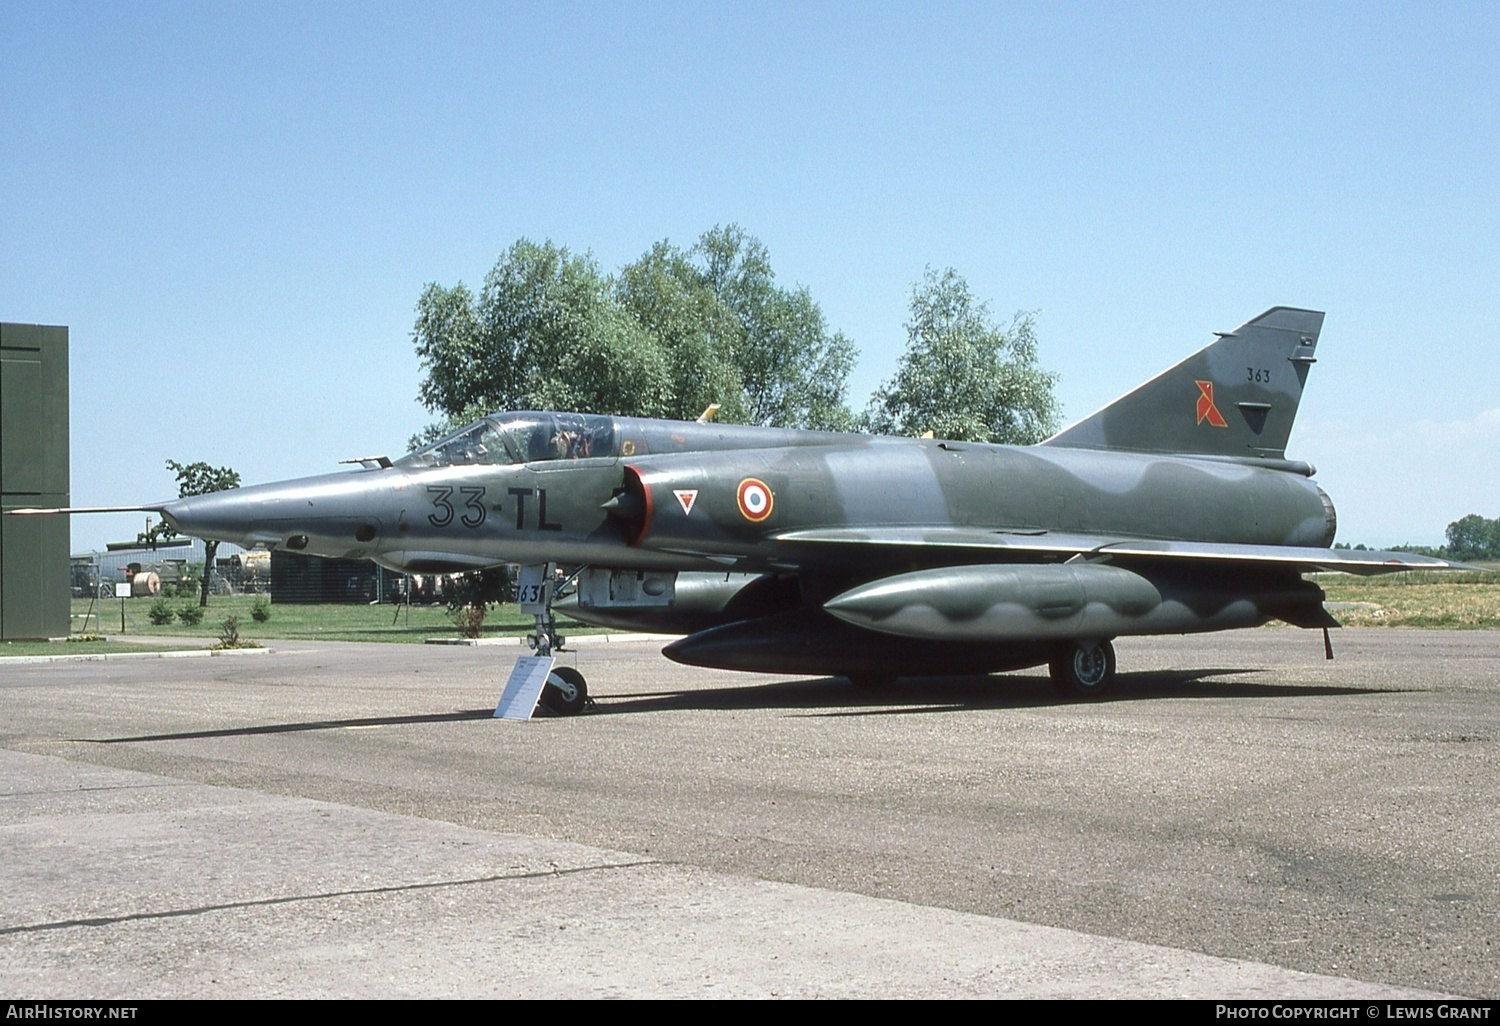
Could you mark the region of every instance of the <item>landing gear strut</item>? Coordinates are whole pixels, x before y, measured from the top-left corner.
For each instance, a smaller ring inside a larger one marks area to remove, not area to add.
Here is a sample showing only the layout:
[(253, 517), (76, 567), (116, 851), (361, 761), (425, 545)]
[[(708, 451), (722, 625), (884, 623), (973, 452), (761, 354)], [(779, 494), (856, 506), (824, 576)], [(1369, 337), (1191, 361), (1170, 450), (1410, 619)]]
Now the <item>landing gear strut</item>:
[[(566, 638), (558, 633), (552, 605), (557, 582), (557, 564), (549, 563), (520, 566), (517, 584), (517, 599), (523, 613), (534, 615), (535, 632), (526, 638), (536, 657), (552, 661), (555, 652), (564, 650)], [(555, 715), (574, 715), (584, 710), (589, 703), (585, 678), (576, 668), (551, 666), (539, 698), (539, 705)]]
[(1098, 699), (1110, 690), (1115, 679), (1116, 659), (1112, 645), (1109, 640), (1095, 641), (1071, 641), (1059, 643), (1049, 663), (1050, 674), (1054, 688), (1068, 697), (1090, 699)]
[(533, 614), (536, 632), (527, 636), (527, 644), (539, 657), (550, 657), (554, 650), (564, 650), (566, 638), (558, 634), (552, 607), (556, 582), (557, 565), (553, 563), (520, 566), (517, 581), (517, 600), (523, 614)]

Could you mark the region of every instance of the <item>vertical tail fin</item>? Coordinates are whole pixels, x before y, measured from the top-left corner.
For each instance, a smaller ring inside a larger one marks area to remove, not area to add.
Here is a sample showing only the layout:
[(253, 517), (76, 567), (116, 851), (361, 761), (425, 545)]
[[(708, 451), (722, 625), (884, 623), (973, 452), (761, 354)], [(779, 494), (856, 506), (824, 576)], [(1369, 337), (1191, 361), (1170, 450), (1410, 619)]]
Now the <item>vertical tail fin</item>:
[(1324, 318), (1322, 312), (1275, 306), (1107, 406), (1041, 443), (1061, 447), (1207, 455), (1283, 458)]

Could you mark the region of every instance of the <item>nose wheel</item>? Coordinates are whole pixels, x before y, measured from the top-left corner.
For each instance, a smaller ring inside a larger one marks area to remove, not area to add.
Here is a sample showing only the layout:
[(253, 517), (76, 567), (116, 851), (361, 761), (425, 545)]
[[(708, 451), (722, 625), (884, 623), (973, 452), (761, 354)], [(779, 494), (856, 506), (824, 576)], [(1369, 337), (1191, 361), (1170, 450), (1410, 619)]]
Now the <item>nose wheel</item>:
[[(558, 633), (552, 605), (557, 583), (557, 565), (553, 563), (520, 566), (517, 582), (517, 599), (523, 613), (534, 615), (535, 631), (527, 639), (536, 656), (550, 660), (554, 652), (563, 650), (567, 639)], [(555, 716), (577, 715), (589, 705), (586, 680), (576, 668), (554, 666), (549, 672), (538, 701), (539, 705)]]
[(1074, 641), (1060, 643), (1048, 665), (1053, 685), (1061, 693), (1071, 698), (1098, 699), (1108, 692), (1114, 683), (1116, 668), (1116, 659), (1112, 644), (1107, 640), (1094, 642)]
[(585, 709), (589, 701), (585, 679), (581, 673), (573, 667), (555, 667), (549, 674), (540, 697), (540, 705), (553, 714), (559, 716), (576, 715)]

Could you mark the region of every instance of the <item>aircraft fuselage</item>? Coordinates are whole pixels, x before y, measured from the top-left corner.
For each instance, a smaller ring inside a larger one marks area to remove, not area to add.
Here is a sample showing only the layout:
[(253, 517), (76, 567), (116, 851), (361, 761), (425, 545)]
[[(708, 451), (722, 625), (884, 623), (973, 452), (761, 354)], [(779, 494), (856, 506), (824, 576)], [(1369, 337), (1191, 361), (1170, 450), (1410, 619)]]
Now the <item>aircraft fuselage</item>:
[[(806, 530), (909, 529), (917, 551), (921, 529), (997, 532), (1027, 538), (1059, 533), (1216, 543), (1322, 547), (1333, 540), (1333, 506), (1305, 473), (1219, 459), (792, 432), (799, 443), (764, 447), (764, 429), (679, 424), (688, 446), (696, 429), (723, 446), (742, 431), (752, 447), (551, 460), (501, 465), (393, 466), (249, 487), (165, 504), (164, 513), (182, 532), (330, 557), (369, 558), (399, 571), (430, 573), (551, 560), (622, 568), (772, 572), (796, 565), (839, 575), (874, 568), (869, 551), (822, 548), (812, 557), (785, 536)], [(961, 557), (946, 546), (918, 562), (950, 563)]]

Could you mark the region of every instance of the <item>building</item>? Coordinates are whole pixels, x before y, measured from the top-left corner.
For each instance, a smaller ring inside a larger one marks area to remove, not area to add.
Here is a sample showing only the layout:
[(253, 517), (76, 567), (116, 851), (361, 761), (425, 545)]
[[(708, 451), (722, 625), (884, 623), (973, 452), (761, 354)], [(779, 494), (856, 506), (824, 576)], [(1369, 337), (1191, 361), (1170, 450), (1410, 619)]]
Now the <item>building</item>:
[[(363, 559), (327, 559), (283, 550), (245, 549), (231, 542), (221, 542), (217, 551), (211, 586), (211, 594), (266, 594), (281, 604), (363, 603), (403, 601), (408, 585), (405, 577)], [(132, 580), (138, 573), (156, 573), (163, 590), (177, 587), (186, 575), (195, 578), (206, 557), (203, 540), (181, 536), (168, 541), (158, 541), (153, 545), (136, 542), (110, 542), (105, 551), (74, 554), (72, 558), (72, 595), (81, 599), (97, 594), (112, 598), (116, 584)], [(441, 578), (425, 578), (416, 593), (425, 601), (440, 601)]]
[(365, 559), (329, 559), (277, 549), (270, 554), (271, 590), (273, 601), (284, 604), (305, 604), (334, 603), (355, 604), (397, 601), (405, 592), (405, 577)]
[[(68, 327), (0, 323), (0, 511), (23, 507), (57, 507), (70, 505)], [(67, 636), (70, 630), (69, 522), (67, 516), (15, 517), (0, 515), (0, 639), (33, 639)]]
[[(175, 586), (191, 571), (195, 579), (205, 560), (205, 543), (200, 539), (181, 536), (147, 545), (136, 541), (108, 543), (106, 550), (73, 554), (71, 589), (72, 597), (83, 598), (102, 591), (108, 596), (113, 595), (113, 584), (129, 581), (138, 572), (156, 572), (163, 586)], [(249, 551), (226, 541), (217, 550), (211, 592), (215, 594), (263, 593), (269, 591), (270, 579), (269, 554), (263, 550)]]

